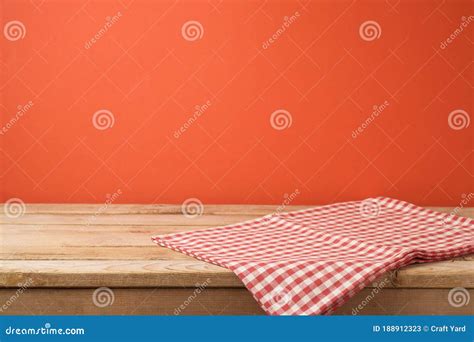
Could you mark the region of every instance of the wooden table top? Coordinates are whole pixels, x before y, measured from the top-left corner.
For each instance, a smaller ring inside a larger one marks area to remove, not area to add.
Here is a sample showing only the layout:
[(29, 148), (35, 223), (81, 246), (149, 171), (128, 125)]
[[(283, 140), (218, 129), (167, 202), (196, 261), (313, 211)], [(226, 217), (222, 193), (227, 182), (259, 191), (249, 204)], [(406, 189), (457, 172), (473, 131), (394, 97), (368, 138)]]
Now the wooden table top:
[[(17, 218), (6, 217), (2, 209), (0, 216), (0, 287), (15, 287), (28, 280), (36, 287), (191, 287), (206, 281), (210, 287), (243, 287), (241, 281), (229, 270), (203, 262), (156, 245), (150, 240), (153, 235), (184, 231), (229, 224), (251, 219), (274, 212), (278, 206), (264, 205), (206, 205), (202, 216), (191, 218), (183, 216), (179, 205), (116, 205), (68, 204), (27, 204), (25, 214)], [(460, 286), (474, 289), (474, 254), (453, 260), (408, 266), (396, 272), (392, 279), (392, 287), (415, 288), (451, 288)], [(462, 216), (474, 217), (474, 208), (465, 208), (458, 213)], [(286, 211), (302, 209), (309, 206), (287, 206)], [(430, 208), (437, 211), (450, 212), (453, 208)]]

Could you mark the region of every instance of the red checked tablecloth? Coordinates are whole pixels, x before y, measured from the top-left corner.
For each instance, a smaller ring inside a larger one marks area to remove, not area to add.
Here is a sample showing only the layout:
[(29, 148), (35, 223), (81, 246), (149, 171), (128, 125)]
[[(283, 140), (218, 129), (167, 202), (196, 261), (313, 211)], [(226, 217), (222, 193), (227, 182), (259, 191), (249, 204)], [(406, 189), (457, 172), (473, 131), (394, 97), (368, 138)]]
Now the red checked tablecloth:
[(440, 260), (474, 252), (474, 220), (449, 214), (436, 212), (394, 199), (381, 197), (358, 201), (340, 203), (285, 213), (276, 213), (239, 224), (154, 237), (156, 243), (204, 261), (230, 269), (238, 276), (266, 312), (275, 315), (309, 315), (330, 313), (383, 273), (411, 263)]

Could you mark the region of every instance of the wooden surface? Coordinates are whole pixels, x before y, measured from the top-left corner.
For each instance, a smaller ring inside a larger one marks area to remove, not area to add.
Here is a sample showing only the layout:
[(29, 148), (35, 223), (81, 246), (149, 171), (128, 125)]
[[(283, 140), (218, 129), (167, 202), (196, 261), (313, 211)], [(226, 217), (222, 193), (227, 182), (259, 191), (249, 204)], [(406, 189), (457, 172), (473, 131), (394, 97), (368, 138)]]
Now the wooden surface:
[[(192, 288), (127, 288), (112, 289), (114, 299), (111, 305), (100, 307), (94, 304), (93, 297), (95, 288), (73, 289), (28, 289), (9, 307), (0, 314), (17, 315), (84, 315), (173, 315), (177, 314), (196, 315), (264, 315), (263, 311), (247, 290), (243, 288), (208, 288), (194, 298)], [(364, 289), (348, 301), (344, 306), (337, 310), (334, 314), (351, 315), (355, 314), (360, 315), (472, 315), (474, 311), (474, 305), (471, 301), (468, 305), (460, 307), (454, 307), (449, 304), (448, 297), (449, 289), (385, 289), (379, 293), (360, 310), (356, 311), (358, 307), (370, 293), (371, 289)], [(0, 303), (5, 303), (16, 294), (12, 289), (0, 289)], [(474, 290), (469, 290), (470, 298), (474, 297)]]
[[(110, 287), (118, 294), (122, 294), (126, 304), (116, 305), (110, 313), (127, 313), (125, 307), (135, 307), (131, 300), (132, 292), (145, 302), (155, 303), (157, 297), (168, 298), (162, 309), (150, 304), (149, 308), (137, 309), (137, 313), (153, 314), (153, 307), (157, 308), (154, 313), (166, 313), (198, 283), (208, 282), (207, 291), (213, 294), (205, 305), (188, 311), (196, 310), (203, 314), (225, 305), (218, 298), (219, 294), (232, 304), (223, 313), (257, 314), (262, 313), (251, 296), (237, 277), (229, 270), (199, 261), (185, 255), (154, 245), (149, 237), (155, 235), (229, 224), (258, 217), (275, 211), (277, 206), (225, 205), (206, 205), (202, 217), (188, 218), (181, 214), (181, 207), (176, 205), (110, 205), (106, 208), (100, 205), (86, 205), (32, 204), (27, 206), (25, 214), (18, 218), (8, 218), (1, 210), (0, 219), (0, 288), (0, 304), (14, 293), (19, 284), (27, 281), (33, 283), (9, 309), (11, 313), (25, 313), (38, 305), (47, 305), (39, 302), (48, 298), (38, 294), (47, 293), (52, 302), (56, 301), (58, 305), (71, 297), (71, 291), (75, 291), (76, 305), (67, 309), (72, 313), (92, 313), (90, 296), (85, 294), (98, 287)], [(409, 266), (399, 270), (395, 273), (378, 299), (394, 302), (388, 306), (397, 307), (397, 294), (404, 291), (414, 298), (423, 291), (430, 294), (443, 293), (454, 287), (474, 288), (474, 256), (466, 256), (455, 260)], [(460, 215), (474, 217), (474, 209), (462, 209)], [(367, 306), (365, 313), (380, 313), (376, 307)], [(296, 210), (306, 208), (302, 206), (291, 206), (285, 210)], [(449, 212), (452, 208), (431, 208), (440, 211)], [(434, 301), (434, 295), (425, 295), (426, 301)], [(411, 310), (408, 304), (406, 311), (416, 313), (416, 304)], [(22, 301), (30, 302), (29, 309), (25, 309)], [(339, 312), (347, 313), (348, 305)], [(460, 314), (464, 307), (454, 311)], [(198, 297), (204, 302), (204, 294)], [(56, 312), (49, 306), (51, 314)]]

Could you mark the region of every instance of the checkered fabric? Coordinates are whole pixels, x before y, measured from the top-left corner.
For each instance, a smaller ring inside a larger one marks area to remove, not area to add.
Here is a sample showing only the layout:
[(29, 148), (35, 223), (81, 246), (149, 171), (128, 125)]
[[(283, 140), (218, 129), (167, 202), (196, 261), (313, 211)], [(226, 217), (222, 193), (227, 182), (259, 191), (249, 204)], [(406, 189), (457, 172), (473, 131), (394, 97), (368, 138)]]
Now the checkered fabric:
[(204, 261), (230, 269), (239, 277), (261, 306), (269, 315), (309, 315), (330, 313), (375, 279), (384, 273), (415, 262), (427, 262), (449, 258), (474, 252), (474, 220), (449, 214), (436, 212), (394, 199), (380, 197), (317, 207), (288, 213), (276, 213), (246, 222), (220, 227), (154, 237), (156, 243)]

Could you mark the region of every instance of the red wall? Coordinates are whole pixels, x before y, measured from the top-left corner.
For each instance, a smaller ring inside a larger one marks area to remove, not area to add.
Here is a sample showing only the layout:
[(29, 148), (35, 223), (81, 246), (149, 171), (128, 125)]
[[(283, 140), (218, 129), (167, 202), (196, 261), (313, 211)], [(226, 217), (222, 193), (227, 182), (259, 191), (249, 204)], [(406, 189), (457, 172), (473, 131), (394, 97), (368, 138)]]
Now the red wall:
[[(206, 203), (281, 203), (287, 194), (294, 204), (334, 202), (383, 194), (425, 205), (458, 205), (464, 195), (474, 192), (473, 124), (465, 127), (473, 112), (473, 22), (471, 1), (219, 1), (215, 0), (173, 1), (39, 1), (1, 0), (1, 88), (0, 177), (1, 201), (17, 196), (26, 202), (102, 202), (115, 192), (115, 202), (179, 203), (192, 196)], [(203, 26), (197, 37), (183, 35), (182, 26), (193, 19)], [(93, 122), (94, 112), (108, 109), (115, 122), (108, 129), (101, 112), (95, 128)], [(375, 36), (365, 36), (359, 27), (367, 21), (376, 21)], [(189, 119), (192, 124), (179, 131)], [(272, 112), (277, 116), (272, 127)]]

